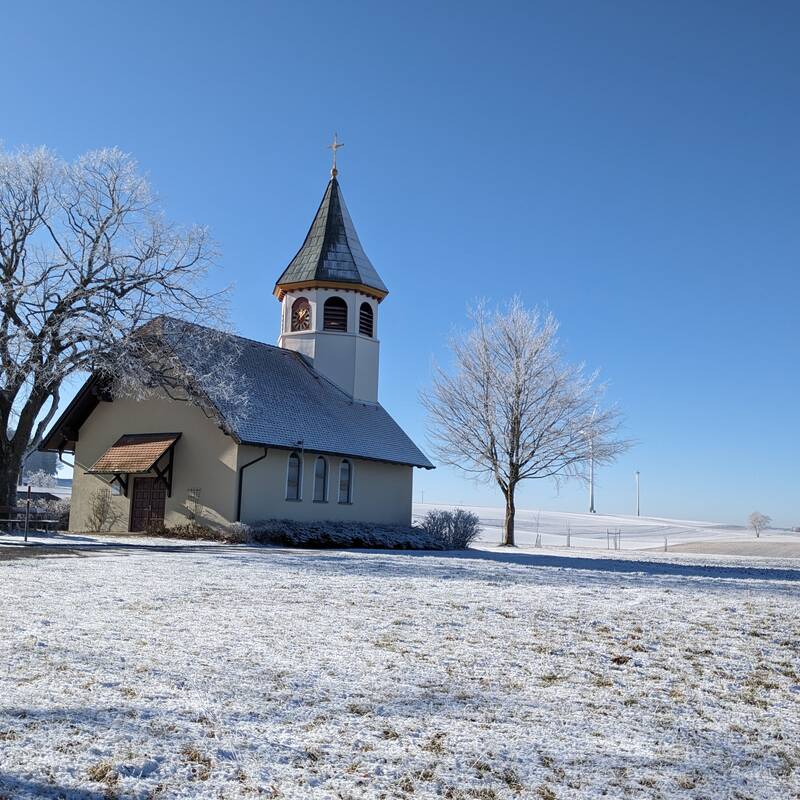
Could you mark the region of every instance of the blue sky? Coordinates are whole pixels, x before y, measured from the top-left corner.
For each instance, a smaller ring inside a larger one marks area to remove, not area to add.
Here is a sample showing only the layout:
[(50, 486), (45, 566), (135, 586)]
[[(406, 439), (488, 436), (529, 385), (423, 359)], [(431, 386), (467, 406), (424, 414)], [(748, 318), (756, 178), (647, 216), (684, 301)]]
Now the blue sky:
[[(566, 355), (601, 369), (638, 445), (598, 479), (597, 506), (601, 512), (633, 512), (633, 471), (641, 469), (643, 514), (739, 522), (756, 507), (782, 523), (800, 525), (800, 377), (800, 156), (800, 6), (794, 3), (631, 2), (359, 3), (19, 3), (4, 7), (5, 85), (0, 139), (8, 146), (47, 144), (68, 159), (97, 146), (116, 145), (137, 156), (174, 220), (209, 224), (223, 254), (213, 281), (234, 284), (232, 315), (241, 334), (272, 342), (278, 334), (278, 303), (270, 293), (275, 280), (301, 243), (328, 180), (330, 136), (335, 128), (346, 145), (340, 152), (340, 182), (363, 244), (392, 293), (381, 307), (382, 401), (414, 438), (425, 443), (425, 422), (417, 394), (428, 383), (432, 359), (446, 361), (445, 341), (474, 298), (502, 301), (514, 293), (557, 314)], [(415, 499), (499, 504), (498, 492), (443, 469), (416, 473)], [(520, 490), (518, 507), (585, 510), (585, 488), (531, 483)]]

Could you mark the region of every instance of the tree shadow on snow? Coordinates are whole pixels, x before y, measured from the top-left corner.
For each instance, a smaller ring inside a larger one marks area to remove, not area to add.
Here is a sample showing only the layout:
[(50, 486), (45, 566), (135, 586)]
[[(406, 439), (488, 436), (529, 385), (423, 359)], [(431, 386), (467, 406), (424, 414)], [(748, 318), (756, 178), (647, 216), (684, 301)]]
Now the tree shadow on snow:
[[(361, 550), (323, 551), (277, 550), (269, 548), (260, 552), (271, 557), (291, 555), (300, 558), (305, 569), (392, 576), (428, 574), (448, 578), (468, 577), (472, 579), (502, 580), (503, 572), (496, 569), (476, 575), (475, 562), (485, 566), (498, 565), (533, 568), (556, 572), (578, 571), (592, 573), (598, 577), (605, 574), (653, 577), (720, 579), (736, 581), (765, 581), (800, 582), (800, 569), (729, 565), (710, 565), (587, 556), (564, 556), (552, 554), (519, 552), (504, 550), (423, 551), (419, 550)], [(249, 559), (261, 548), (246, 548), (246, 550), (222, 551), (223, 558)], [(374, 556), (354, 561), (353, 554)], [(518, 579), (520, 574), (517, 569), (508, 578)], [(425, 564), (413, 564), (418, 560)]]
[[(438, 555), (452, 558), (489, 561), (523, 566), (619, 573), (710, 578), (722, 578), (738, 580), (765, 580), (800, 581), (800, 569), (730, 565), (711, 565), (669, 562), (665, 561), (611, 558), (600, 556), (573, 556), (538, 553), (516, 552), (512, 550), (471, 550), (451, 551)], [(421, 556), (434, 556), (438, 554), (431, 551), (413, 551), (408, 555)]]
[(109, 794), (106, 789), (98, 790), (72, 789), (40, 781), (30, 780), (3, 773), (0, 773), (0, 796), (6, 796), (20, 800), (31, 798), (51, 798), (55, 800), (107, 800)]
[[(118, 555), (142, 553), (189, 555), (214, 555), (228, 560), (252, 563), (257, 558), (297, 558), (304, 568), (365, 574), (420, 575), (422, 569), (445, 578), (468, 577), (475, 579), (502, 580), (502, 572), (495, 569), (481, 575), (475, 572), (476, 561), (485, 566), (500, 565), (560, 571), (580, 571), (596, 574), (688, 578), (721, 579), (736, 581), (800, 582), (800, 563), (797, 569), (740, 565), (718, 565), (596, 556), (571, 556), (500, 549), (494, 550), (473, 549), (456, 551), (366, 549), (318, 550), (257, 545), (201, 544), (178, 542), (174, 545), (161, 543), (94, 542), (74, 545), (30, 544), (7, 549), (12, 553), (22, 551), (27, 555)], [(355, 564), (354, 555), (366, 555), (372, 558), (359, 558)], [(417, 560), (425, 562), (425, 566), (412, 563)], [(514, 571), (514, 578), (519, 579), (519, 572)]]
[(739, 565), (724, 565), (681, 563), (655, 560), (610, 558), (602, 556), (586, 556), (578, 557), (552, 554), (516, 552), (498, 549), (497, 551), (485, 550), (470, 550), (451, 554), (458, 558), (475, 558), (501, 563), (511, 563), (525, 566), (580, 570), (626, 574), (642, 574), (656, 576), (692, 577), (745, 580), (800, 581), (800, 563), (798, 569)]
[(94, 555), (129, 555), (139, 553), (185, 554), (211, 553), (230, 553), (232, 545), (202, 545), (179, 543), (174, 545), (164, 544), (113, 542), (98, 542), (90, 539), (85, 543), (72, 543), (72, 536), (61, 543), (39, 542), (14, 542), (0, 541), (0, 559), (23, 555), (32, 557), (57, 555), (82, 557)]

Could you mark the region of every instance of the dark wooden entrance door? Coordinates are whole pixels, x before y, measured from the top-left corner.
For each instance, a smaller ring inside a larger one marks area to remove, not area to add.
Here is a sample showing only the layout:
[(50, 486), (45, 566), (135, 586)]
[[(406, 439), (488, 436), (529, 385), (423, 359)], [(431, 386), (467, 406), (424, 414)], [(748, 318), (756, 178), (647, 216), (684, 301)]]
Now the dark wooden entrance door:
[(159, 478), (143, 477), (136, 477), (133, 484), (132, 503), (130, 531), (139, 532), (145, 531), (152, 527), (158, 527), (163, 524), (165, 508), (166, 488), (163, 482)]

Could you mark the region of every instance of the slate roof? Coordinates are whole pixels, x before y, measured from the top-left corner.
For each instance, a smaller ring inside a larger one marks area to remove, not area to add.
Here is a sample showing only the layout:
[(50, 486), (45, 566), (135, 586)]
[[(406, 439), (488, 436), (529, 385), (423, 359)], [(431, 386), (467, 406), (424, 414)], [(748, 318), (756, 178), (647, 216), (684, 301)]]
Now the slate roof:
[(374, 289), (382, 296), (388, 293), (387, 288), (364, 252), (345, 204), (337, 178), (333, 176), (330, 180), (318, 210), (302, 246), (276, 283), (276, 288), (311, 281), (328, 281), (357, 284)]
[(242, 443), (290, 448), (298, 447), (298, 441), (308, 451), (331, 453), (429, 468), (433, 466), (382, 406), (355, 401), (326, 378), (315, 371), (301, 355), (290, 350), (236, 337), (240, 350), (235, 369), (239, 370), (248, 406), (238, 420), (233, 410), (232, 430)]
[[(380, 404), (357, 402), (315, 370), (303, 356), (293, 351), (162, 316), (159, 320), (159, 330), (173, 353), (196, 374), (217, 374), (225, 370), (247, 400), (243, 405), (227, 402), (225, 392), (215, 397), (214, 388), (206, 389), (207, 397), (217, 410), (227, 430), (240, 444), (295, 449), (429, 468), (434, 466)], [(93, 386), (97, 379), (91, 378), (43, 440), (42, 449), (57, 449), (67, 442), (75, 446), (68, 431), (79, 426), (89, 413), (77, 400), (84, 395), (96, 405), (99, 400)], [(215, 359), (226, 366), (220, 368)]]

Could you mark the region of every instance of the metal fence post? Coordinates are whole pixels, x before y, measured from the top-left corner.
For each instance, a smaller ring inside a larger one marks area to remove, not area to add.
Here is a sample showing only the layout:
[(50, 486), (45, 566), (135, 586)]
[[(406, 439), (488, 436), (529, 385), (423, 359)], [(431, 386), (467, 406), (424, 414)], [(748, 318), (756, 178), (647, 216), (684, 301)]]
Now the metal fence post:
[(31, 487), (30, 484), (27, 488), (26, 509), (25, 517), (24, 540), (27, 544), (28, 538), (28, 534), (30, 515), (31, 493)]

